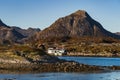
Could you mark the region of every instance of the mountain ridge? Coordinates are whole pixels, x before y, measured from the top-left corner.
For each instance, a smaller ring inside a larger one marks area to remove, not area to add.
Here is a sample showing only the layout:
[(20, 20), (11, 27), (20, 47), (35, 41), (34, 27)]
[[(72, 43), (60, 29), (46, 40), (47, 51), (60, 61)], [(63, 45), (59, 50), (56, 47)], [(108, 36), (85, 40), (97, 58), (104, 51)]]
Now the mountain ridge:
[(18, 42), (22, 43), (27, 42), (38, 42), (42, 40), (43, 41), (54, 41), (52, 42), (56, 41), (54, 40), (59, 41), (78, 38), (79, 40), (83, 38), (88, 37), (92, 39), (93, 38), (100, 38), (98, 39), (111, 38), (120, 39), (120, 36), (112, 33), (108, 31), (105, 29), (104, 28), (100, 23), (95, 20), (84, 10), (79, 10), (75, 12), (64, 17), (62, 17), (57, 20), (52, 24), (48, 27), (41, 31), (41, 30), (37, 28), (33, 28), (23, 29), (19, 27), (13, 26), (8, 26), (2, 22), (1, 18), (0, 21), (0, 43), (4, 43), (4, 40), (6, 43), (6, 40), (11, 43), (13, 42), (14, 43)]
[(57, 38), (72, 37), (70, 38), (75, 37), (73, 38), (77, 37), (81, 38), (82, 37), (86, 37), (84, 36), (89, 37), (110, 37), (118, 39), (120, 39), (120, 36), (114, 34), (110, 32), (103, 28), (103, 27), (100, 23), (93, 19), (89, 15), (86, 11), (82, 10), (79, 10), (67, 16), (60, 18), (54, 22), (51, 26), (43, 30), (36, 35), (38, 39), (38, 40), (42, 39)]
[(25, 43), (23, 41), (23, 39), (25, 39), (34, 35), (41, 30), (39, 29), (31, 28), (25, 29), (19, 28), (21, 27), (17, 27), (13, 26), (15, 27), (11, 26), (7, 26), (5, 23), (4, 24), (0, 18), (0, 44), (4, 44), (2, 45), (6, 44), (10, 44), (19, 43), (17, 44), (21, 43)]
[(9, 28), (6, 24), (3, 23), (1, 19), (0, 20), (0, 27), (4, 27), (2, 26)]

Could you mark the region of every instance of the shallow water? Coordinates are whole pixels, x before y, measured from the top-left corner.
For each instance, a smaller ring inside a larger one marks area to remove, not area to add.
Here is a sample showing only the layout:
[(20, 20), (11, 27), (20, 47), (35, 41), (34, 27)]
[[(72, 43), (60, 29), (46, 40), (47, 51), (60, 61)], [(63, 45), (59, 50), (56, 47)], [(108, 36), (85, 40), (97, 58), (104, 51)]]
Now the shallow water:
[(22, 80), (120, 80), (120, 72), (118, 71), (119, 72), (115, 71), (117, 72), (102, 73), (46, 73), (32, 74), (2, 74), (0, 75), (0, 79), (7, 79)]
[(120, 66), (120, 58), (113, 58), (99, 57), (59, 57), (60, 59), (73, 60), (78, 62), (81, 63), (92, 65), (106, 66), (112, 66), (113, 65)]

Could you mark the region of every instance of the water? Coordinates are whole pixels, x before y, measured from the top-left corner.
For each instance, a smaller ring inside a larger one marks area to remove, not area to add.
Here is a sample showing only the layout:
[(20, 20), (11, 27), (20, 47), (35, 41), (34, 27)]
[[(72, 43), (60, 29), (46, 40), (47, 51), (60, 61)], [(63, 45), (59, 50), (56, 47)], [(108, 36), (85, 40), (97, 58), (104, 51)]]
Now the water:
[(120, 58), (113, 58), (99, 57), (59, 57), (60, 59), (73, 60), (78, 62), (81, 63), (92, 65), (106, 66), (112, 66), (113, 65), (120, 66)]
[[(27, 74), (0, 74), (0, 80), (10, 79), (17, 80), (120, 80), (120, 71), (114, 71), (110, 72), (96, 73), (53, 73), (55, 72), (46, 73), (32, 74), (33, 73)], [(113, 58), (97, 57), (58, 57), (62, 59), (72, 60), (79, 61), (77, 62), (93, 65), (98, 65), (107, 66), (116, 65), (120, 65), (120, 58)]]
[(119, 72), (115, 71), (117, 72), (102, 73), (47, 73), (33, 74), (2, 74), (0, 75), (0, 79), (6, 79), (10, 78), (8, 79), (21, 80), (120, 80), (120, 72)]

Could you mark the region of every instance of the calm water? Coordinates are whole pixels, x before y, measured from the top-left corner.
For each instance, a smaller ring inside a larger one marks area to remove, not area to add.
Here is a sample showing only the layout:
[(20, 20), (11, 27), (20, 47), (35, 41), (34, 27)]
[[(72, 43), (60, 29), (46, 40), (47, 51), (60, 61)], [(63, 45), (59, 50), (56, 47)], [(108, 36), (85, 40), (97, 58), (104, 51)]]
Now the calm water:
[(120, 80), (120, 72), (116, 72), (118, 71), (114, 72), (104, 73), (48, 73), (34, 74), (1, 74), (0, 76), (0, 80), (7, 78), (6, 79), (10, 78), (8, 79), (21, 80)]
[(60, 57), (58, 58), (69, 60), (73, 60), (78, 62), (81, 63), (92, 65), (106, 66), (110, 66), (115, 65), (120, 66), (120, 58), (113, 58), (99, 57)]
[[(7, 79), (22, 80), (120, 80), (120, 71), (112, 71), (112, 72), (96, 73), (47, 73), (31, 74), (0, 74), (0, 80)], [(118, 58), (112, 58), (96, 57), (61, 57), (59, 58), (70, 60), (74, 60), (79, 62), (82, 63), (93, 65), (98, 65), (107, 66), (116, 65), (120, 65), (120, 59)]]

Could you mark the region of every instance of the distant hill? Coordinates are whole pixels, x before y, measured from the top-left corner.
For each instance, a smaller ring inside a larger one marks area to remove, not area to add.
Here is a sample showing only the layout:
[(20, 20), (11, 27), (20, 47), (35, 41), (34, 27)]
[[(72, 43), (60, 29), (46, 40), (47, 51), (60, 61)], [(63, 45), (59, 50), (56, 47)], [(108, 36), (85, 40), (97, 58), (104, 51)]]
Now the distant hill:
[(44, 39), (44, 40), (48, 39), (46, 40), (53, 39), (51, 40), (58, 38), (58, 40), (65, 38), (76, 38), (89, 37), (94, 38), (92, 37), (99, 38), (106, 38), (110, 37), (111, 38), (120, 39), (120, 36), (119, 36), (108, 31), (104, 29), (100, 23), (91, 18), (87, 12), (83, 10), (80, 10), (76, 11), (76, 12), (69, 15), (65, 17), (60, 18), (56, 21), (49, 27), (40, 32), (38, 32), (40, 33), (36, 35), (39, 40)]
[(119, 35), (120, 35), (120, 32), (117, 32), (114, 34)]
[(3, 20), (0, 20), (0, 44), (8, 44), (19, 43), (23, 43), (22, 40), (23, 39), (25, 39), (34, 35), (36, 35), (34, 34), (40, 31), (40, 29), (29, 28), (27, 29), (22, 29), (18, 27), (12, 27), (8, 26), (1, 21)]
[(30, 37), (34, 35), (38, 32), (41, 31), (39, 28), (34, 28), (22, 29), (18, 27), (13, 26), (13, 27), (10, 28), (17, 30), (16, 31), (20, 33), (26, 37)]

